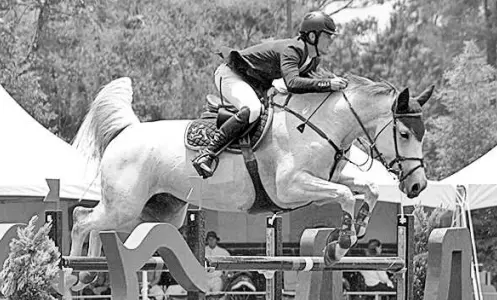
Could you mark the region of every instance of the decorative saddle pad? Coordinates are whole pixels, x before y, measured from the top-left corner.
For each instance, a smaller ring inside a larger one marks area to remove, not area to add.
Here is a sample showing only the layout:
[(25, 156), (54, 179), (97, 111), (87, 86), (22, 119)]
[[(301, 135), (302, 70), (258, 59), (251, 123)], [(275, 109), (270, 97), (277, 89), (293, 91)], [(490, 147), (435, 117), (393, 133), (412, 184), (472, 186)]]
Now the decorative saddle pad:
[[(217, 114), (215, 112), (221, 103), (221, 101), (218, 97), (211, 95), (208, 96), (209, 108), (209, 112), (204, 113), (203, 117), (192, 121), (188, 125), (185, 134), (185, 144), (187, 148), (197, 151), (200, 150), (208, 145), (217, 128), (216, 123)], [(249, 134), (252, 148), (254, 151), (268, 130), (272, 121), (273, 108), (267, 108), (256, 122), (251, 127), (248, 133), (243, 134)], [(225, 150), (234, 153), (241, 153), (241, 150), (238, 141), (235, 141)], [(216, 108), (216, 102), (218, 103)]]

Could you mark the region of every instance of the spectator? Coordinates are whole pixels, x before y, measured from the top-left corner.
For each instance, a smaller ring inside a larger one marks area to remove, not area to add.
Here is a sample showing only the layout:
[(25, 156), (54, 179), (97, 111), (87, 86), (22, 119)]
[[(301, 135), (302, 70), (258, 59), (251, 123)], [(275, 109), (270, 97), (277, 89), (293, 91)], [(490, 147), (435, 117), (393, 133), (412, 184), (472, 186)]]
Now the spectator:
[[(363, 276), (366, 287), (366, 291), (395, 291), (393, 282), (390, 279), (388, 275), (385, 271), (381, 271), (360, 271), (361, 275)], [(382, 246), (381, 242), (377, 239), (372, 239), (368, 242), (368, 246), (366, 250), (366, 256), (377, 256), (381, 255), (382, 250)]]
[[(209, 231), (206, 236), (206, 241), (207, 245), (205, 248), (205, 257), (207, 258), (213, 256), (230, 256), (230, 253), (225, 249), (218, 246), (218, 243), (220, 239), (214, 231)], [(218, 292), (222, 290), (224, 285), (224, 279), (226, 274), (222, 271), (216, 271), (212, 271), (208, 273), (209, 277), (208, 287), (210, 292)]]

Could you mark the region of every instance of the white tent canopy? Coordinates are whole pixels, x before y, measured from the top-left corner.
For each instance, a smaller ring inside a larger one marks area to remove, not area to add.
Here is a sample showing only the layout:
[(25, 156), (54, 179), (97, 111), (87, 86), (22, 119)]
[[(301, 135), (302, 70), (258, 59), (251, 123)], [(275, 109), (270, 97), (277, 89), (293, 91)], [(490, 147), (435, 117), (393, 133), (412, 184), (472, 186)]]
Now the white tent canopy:
[(466, 187), (467, 201), (470, 209), (477, 209), (497, 206), (497, 179), (494, 167), (497, 166), (497, 148), (494, 148), (486, 154), (464, 168), (441, 181), (442, 183), (456, 185), (462, 185)]
[(5, 197), (44, 197), (49, 190), (45, 179), (60, 179), (60, 198), (73, 199), (99, 200), (101, 195), (98, 180), (86, 191), (95, 176), (86, 171), (86, 161), (75, 149), (42, 126), (17, 104), (0, 85), (0, 137), (2, 144), (0, 151), (0, 198)]
[[(455, 186), (451, 184), (445, 184), (434, 181), (429, 181), (427, 187), (417, 198), (409, 199), (398, 189), (398, 180), (391, 175), (379, 162), (375, 160), (370, 170), (366, 172), (362, 172), (359, 168), (351, 164), (347, 164), (344, 170), (344, 174), (349, 174), (355, 177), (362, 177), (378, 184), (380, 191), (380, 196), (379, 200), (389, 202), (400, 203), (404, 206), (414, 205), (418, 204), (431, 207), (442, 207), (452, 209), (455, 207), (455, 200), (457, 191)], [(352, 161), (359, 164), (365, 162), (367, 158), (366, 154), (358, 148), (353, 146), (351, 150), (352, 151), (350, 157)]]

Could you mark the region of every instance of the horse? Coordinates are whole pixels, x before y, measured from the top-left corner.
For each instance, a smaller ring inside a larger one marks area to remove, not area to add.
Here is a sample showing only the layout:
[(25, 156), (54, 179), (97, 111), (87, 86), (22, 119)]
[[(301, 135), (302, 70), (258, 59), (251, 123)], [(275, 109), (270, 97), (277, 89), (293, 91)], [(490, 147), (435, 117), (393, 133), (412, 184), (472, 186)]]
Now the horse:
[[(410, 198), (416, 197), (425, 189), (427, 182), (423, 161), (422, 146), (425, 130), (422, 117), (422, 107), (431, 96), (434, 86), (428, 88), (417, 97), (411, 97), (408, 87), (400, 91), (387, 81), (375, 81), (356, 75), (348, 75), (348, 88), (341, 91), (328, 93), (276, 94), (272, 97), (270, 108), (274, 110), (269, 129), (254, 153), (263, 186), (274, 205), (284, 211), (293, 210), (311, 204), (339, 203), (342, 210), (342, 218), (338, 236), (328, 244), (324, 252), (325, 260), (329, 265), (339, 261), (358, 240), (365, 235), (367, 226), (379, 195), (379, 187), (374, 183), (344, 174), (343, 169), (350, 159), (348, 150), (357, 138), (367, 136), (375, 156), (399, 176), (399, 189)], [(200, 178), (191, 163), (198, 153), (185, 147), (184, 136), (190, 120), (163, 120), (151, 122), (140, 122), (132, 108), (132, 80), (126, 76), (112, 81), (102, 88), (94, 99), (72, 144), (91, 161), (97, 164), (101, 182), (102, 200), (93, 208), (76, 207), (73, 213), (71, 256), (81, 256), (84, 239), (90, 235), (88, 257), (101, 256), (101, 242), (97, 233), (103, 230), (116, 230), (120, 232), (130, 232), (142, 222), (167, 222), (179, 228), (183, 224), (189, 202), (211, 210), (250, 213), (256, 192), (241, 155), (226, 152), (220, 153), (217, 171), (208, 179)], [(74, 274), (68, 281), (75, 291), (94, 280), (96, 273), (80, 272), (78, 277)], [(364, 202), (354, 217), (355, 198), (354, 193), (364, 194)], [(161, 200), (150, 202), (157, 194)]]

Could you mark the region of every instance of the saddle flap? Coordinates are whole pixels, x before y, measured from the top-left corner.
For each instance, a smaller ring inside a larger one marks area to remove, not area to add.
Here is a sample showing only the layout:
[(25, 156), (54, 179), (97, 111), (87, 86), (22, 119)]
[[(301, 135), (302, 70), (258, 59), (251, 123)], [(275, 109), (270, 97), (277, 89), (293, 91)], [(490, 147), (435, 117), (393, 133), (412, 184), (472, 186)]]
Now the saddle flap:
[[(198, 151), (208, 145), (215, 132), (218, 127), (217, 124), (218, 118), (201, 118), (190, 122), (187, 127), (185, 134), (185, 146), (191, 150)], [(255, 150), (272, 123), (273, 110), (270, 108), (265, 110), (259, 119), (250, 126), (249, 132), (251, 147)], [(228, 152), (235, 153), (241, 153), (239, 142), (235, 141), (226, 149)], [(219, 111), (223, 111), (226, 113), (224, 106), (221, 110), (219, 107)]]

